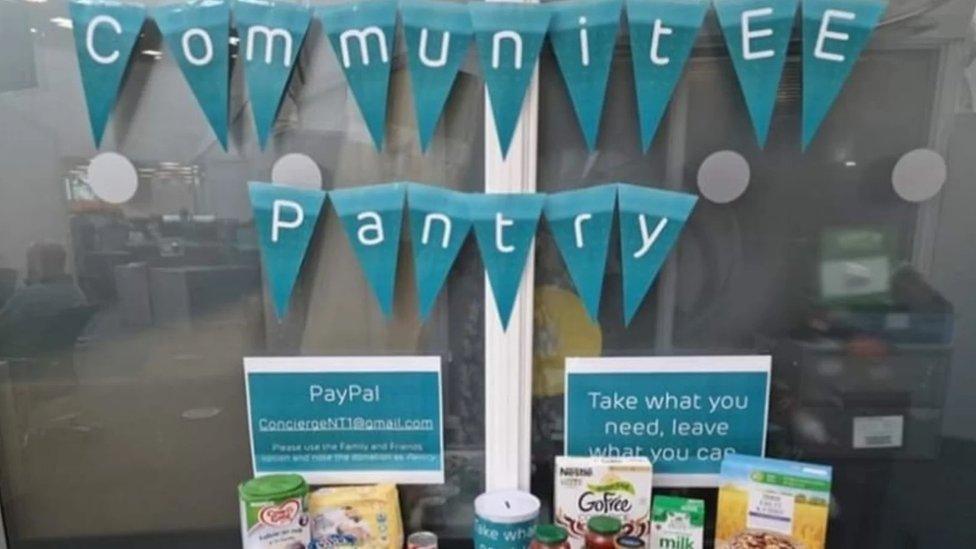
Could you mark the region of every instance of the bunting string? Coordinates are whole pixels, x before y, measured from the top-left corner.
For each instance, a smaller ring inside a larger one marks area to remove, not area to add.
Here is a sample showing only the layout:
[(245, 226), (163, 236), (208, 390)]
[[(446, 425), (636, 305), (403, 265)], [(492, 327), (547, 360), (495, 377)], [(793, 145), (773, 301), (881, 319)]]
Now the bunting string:
[(553, 194), (531, 193), (493, 194), (466, 193), (410, 182), (399, 182), (327, 191), (303, 189), (251, 181), (249, 191), (270, 296), (279, 321), (287, 314), (291, 294), (326, 201), (331, 203), (381, 310), (388, 317), (392, 316), (401, 227), (406, 209), (421, 319), (426, 319), (469, 233), (474, 233), (503, 328), (508, 326), (527, 258), (541, 218), (545, 218), (574, 284), (592, 321), (597, 322), (612, 228), (617, 213), (622, 261), (624, 322), (630, 324), (680, 234), (698, 198), (694, 195), (619, 183), (600, 185), (586, 189)]
[[(100, 145), (142, 26), (153, 18), (220, 144), (227, 150), (231, 27), (236, 28), (249, 101), (260, 148), (266, 147), (313, 17), (320, 20), (377, 151), (382, 148), (385, 136), (390, 73), (395, 52), (398, 19), (402, 24), (421, 150), (427, 150), (470, 44), (476, 44), (501, 152), (507, 154), (542, 47), (548, 36), (587, 147), (596, 149), (613, 53), (623, 12), (627, 15), (641, 142), (647, 152), (691, 52), (709, 6), (708, 0), (566, 0), (542, 4), (506, 2), (472, 2), (468, 4), (431, 0), (361, 0), (313, 7), (273, 0), (199, 0), (158, 7), (149, 12), (142, 6), (113, 0), (71, 0), (69, 8), (92, 133), (96, 146)], [(798, 5), (802, 5), (803, 83), (801, 144), (804, 150), (810, 145), (887, 6), (887, 0), (712, 0), (759, 146), (765, 146)]]

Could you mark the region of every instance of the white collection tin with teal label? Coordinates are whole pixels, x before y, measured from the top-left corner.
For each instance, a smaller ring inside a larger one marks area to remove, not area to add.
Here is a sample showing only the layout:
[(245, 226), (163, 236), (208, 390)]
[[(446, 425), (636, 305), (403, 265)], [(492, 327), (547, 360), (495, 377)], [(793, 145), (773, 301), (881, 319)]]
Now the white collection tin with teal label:
[(475, 514), (474, 545), (476, 549), (524, 549), (529, 547), (533, 538), (540, 508), (540, 501), (534, 495), (524, 492), (512, 490), (489, 492), (482, 494), (475, 499)]

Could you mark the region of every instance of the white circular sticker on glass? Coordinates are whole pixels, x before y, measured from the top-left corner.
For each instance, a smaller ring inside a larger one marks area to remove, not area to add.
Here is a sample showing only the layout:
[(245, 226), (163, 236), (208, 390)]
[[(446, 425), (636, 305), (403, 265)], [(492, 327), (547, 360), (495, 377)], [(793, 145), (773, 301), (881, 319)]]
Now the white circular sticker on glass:
[(903, 155), (897, 162), (892, 173), (892, 186), (899, 197), (910, 202), (920, 202), (930, 199), (939, 193), (947, 178), (947, 167), (944, 159), (938, 152), (928, 149), (915, 149)]
[(138, 188), (138, 175), (136, 169), (129, 159), (122, 155), (114, 152), (105, 152), (97, 155), (91, 159), (88, 169), (88, 184), (92, 191), (101, 200), (113, 204), (122, 204), (132, 199)]
[(748, 187), (751, 173), (749, 164), (741, 154), (728, 150), (714, 152), (704, 160), (699, 168), (697, 176), (697, 184), (702, 195), (711, 202), (722, 204), (732, 202), (741, 196)]
[(298, 153), (290, 153), (279, 158), (272, 167), (271, 178), (274, 184), (310, 189), (322, 189), (322, 173), (315, 161), (307, 155)]

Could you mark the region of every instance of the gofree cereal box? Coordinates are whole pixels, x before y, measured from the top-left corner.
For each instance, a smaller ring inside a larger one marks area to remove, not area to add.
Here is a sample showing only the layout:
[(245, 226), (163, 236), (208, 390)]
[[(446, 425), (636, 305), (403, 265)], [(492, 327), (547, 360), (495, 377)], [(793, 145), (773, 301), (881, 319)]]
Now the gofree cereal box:
[(652, 465), (647, 457), (621, 458), (599, 457), (576, 457), (560, 456), (555, 458), (555, 522), (568, 530), (570, 545), (575, 549), (583, 547), (589, 519), (594, 516), (607, 515), (620, 519), (623, 525), (621, 535), (637, 537), (643, 540), (645, 546), (649, 544), (650, 526), (649, 522), (652, 484)]

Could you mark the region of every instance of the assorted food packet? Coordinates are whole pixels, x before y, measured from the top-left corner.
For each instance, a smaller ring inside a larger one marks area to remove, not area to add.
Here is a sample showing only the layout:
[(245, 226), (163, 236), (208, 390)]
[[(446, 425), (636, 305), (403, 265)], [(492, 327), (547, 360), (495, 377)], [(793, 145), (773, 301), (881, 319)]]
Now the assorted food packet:
[(724, 459), (721, 466), (716, 527), (716, 549), (824, 549), (826, 537), (832, 470), (827, 466), (739, 455), (730, 455)]
[(309, 508), (311, 539), (309, 549), (344, 548), (352, 547), (376, 549), (399, 549), (403, 547), (404, 537), (397, 488), (392, 483), (366, 486), (325, 487), (311, 493), (309, 500)]

